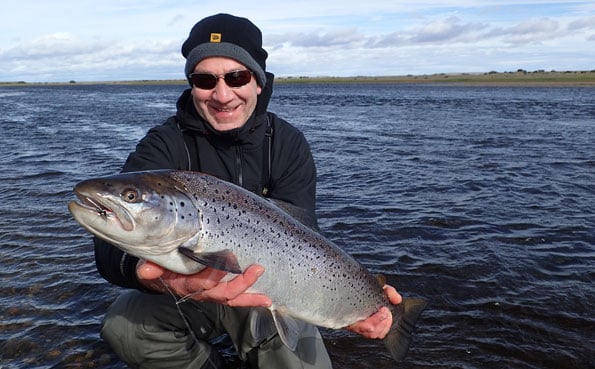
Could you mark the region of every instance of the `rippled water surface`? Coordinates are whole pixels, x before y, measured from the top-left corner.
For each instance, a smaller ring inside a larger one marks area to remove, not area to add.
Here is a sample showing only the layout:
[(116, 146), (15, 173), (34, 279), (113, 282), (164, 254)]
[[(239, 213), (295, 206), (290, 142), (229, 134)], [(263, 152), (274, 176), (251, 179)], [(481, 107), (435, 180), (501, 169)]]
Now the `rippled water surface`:
[[(382, 273), (405, 295), (423, 296), (431, 302), (418, 324), (411, 350), (402, 368), (594, 368), (595, 342), (595, 140), (595, 88), (531, 88), (376, 85), (279, 85), (270, 108), (302, 129), (311, 144), (318, 168), (318, 212), (323, 232), (376, 273)], [(88, 177), (115, 173), (146, 131), (172, 114), (175, 101), (184, 86), (70, 86), (0, 87), (0, 368), (125, 368), (98, 337), (99, 324), (105, 310), (121, 290), (100, 279), (95, 269), (90, 236), (72, 220), (66, 208), (74, 184)], [(336, 368), (391, 368), (395, 366), (379, 342), (366, 340), (341, 331), (323, 331)]]

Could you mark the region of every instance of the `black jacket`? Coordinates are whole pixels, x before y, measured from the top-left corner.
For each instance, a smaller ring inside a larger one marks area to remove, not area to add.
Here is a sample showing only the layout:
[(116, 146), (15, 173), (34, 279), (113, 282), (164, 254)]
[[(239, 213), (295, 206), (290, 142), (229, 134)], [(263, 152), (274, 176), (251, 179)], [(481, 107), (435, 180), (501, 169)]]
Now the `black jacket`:
[[(194, 170), (214, 175), (224, 180), (235, 183), (255, 193), (290, 203), (307, 210), (315, 220), (315, 205), (316, 171), (309, 145), (301, 132), (287, 122), (266, 110), (272, 90), (269, 86), (259, 96), (255, 113), (243, 127), (228, 132), (217, 132), (199, 116), (194, 107), (189, 89), (178, 98), (176, 115), (170, 118), (162, 125), (152, 128), (138, 144), (135, 151), (130, 154), (123, 168), (122, 172), (163, 169)], [(97, 267), (101, 275), (110, 282), (125, 287), (142, 289), (136, 278), (136, 266), (138, 259), (129, 255), (109, 244), (96, 238), (95, 243), (95, 255)], [(273, 77), (269, 74), (267, 78), (271, 82)]]

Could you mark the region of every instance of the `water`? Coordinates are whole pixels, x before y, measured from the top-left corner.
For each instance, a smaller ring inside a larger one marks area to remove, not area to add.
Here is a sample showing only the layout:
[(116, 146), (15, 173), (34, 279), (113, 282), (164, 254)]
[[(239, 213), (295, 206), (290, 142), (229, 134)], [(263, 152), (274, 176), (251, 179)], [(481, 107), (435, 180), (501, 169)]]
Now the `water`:
[[(382, 273), (405, 295), (423, 296), (431, 302), (420, 321), (404, 368), (588, 368), (595, 364), (595, 284), (595, 88), (532, 88), (377, 85), (277, 85), (271, 109), (298, 126), (310, 141), (318, 168), (318, 212), (323, 232), (376, 273)], [(110, 303), (121, 290), (102, 281), (95, 269), (90, 237), (70, 216), (66, 207), (74, 183), (89, 177), (115, 173), (146, 131), (172, 114), (175, 101), (184, 86), (31, 86), (0, 89), (0, 368), (125, 368), (98, 337), (99, 322)], [(395, 365), (379, 342), (366, 340), (344, 331), (324, 331), (324, 335), (336, 368), (391, 368)]]

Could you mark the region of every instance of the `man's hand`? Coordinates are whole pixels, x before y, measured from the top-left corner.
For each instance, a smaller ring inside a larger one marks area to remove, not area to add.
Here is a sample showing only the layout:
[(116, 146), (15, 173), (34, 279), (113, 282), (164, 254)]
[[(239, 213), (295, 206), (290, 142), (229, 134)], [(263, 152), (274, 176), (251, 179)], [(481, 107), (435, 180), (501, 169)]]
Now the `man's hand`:
[(162, 284), (165, 283), (171, 292), (181, 297), (188, 296), (197, 301), (210, 301), (230, 306), (253, 307), (269, 307), (273, 303), (266, 295), (245, 292), (264, 272), (264, 268), (259, 265), (253, 265), (249, 267), (241, 274), (229, 281), (221, 281), (227, 274), (227, 272), (207, 267), (198, 273), (190, 275), (184, 275), (167, 270), (158, 265), (148, 261), (141, 261), (137, 267), (137, 273), (138, 279), (142, 285), (151, 290), (158, 292), (167, 293), (167, 288)]
[[(390, 311), (387, 307), (382, 307), (380, 310), (368, 318), (357, 322), (345, 328), (348, 330), (359, 334), (367, 338), (374, 339), (383, 339), (388, 333), (392, 324), (392, 315)], [(395, 305), (401, 303), (402, 298), (393, 286), (385, 285), (383, 288), (390, 302)]]

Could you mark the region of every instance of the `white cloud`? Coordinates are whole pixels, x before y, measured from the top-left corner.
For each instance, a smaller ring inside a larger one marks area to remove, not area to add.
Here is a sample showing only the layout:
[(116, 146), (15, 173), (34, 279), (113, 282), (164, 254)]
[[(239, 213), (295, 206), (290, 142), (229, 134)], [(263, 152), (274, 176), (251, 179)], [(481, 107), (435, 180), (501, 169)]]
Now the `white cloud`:
[(540, 19), (531, 19), (507, 28), (495, 28), (486, 35), (492, 37), (499, 37), (505, 42), (516, 44), (526, 44), (559, 38), (560, 35), (556, 34), (559, 30), (559, 23), (549, 18), (544, 18)]
[[(595, 54), (591, 46), (595, 40), (595, 4), (585, 1), (543, 1), (481, 0), (410, 1), (378, 0), (364, 4), (350, 0), (307, 1), (282, 3), (266, 0), (258, 4), (208, 0), (200, 2), (152, 0), (107, 1), (69, 0), (58, 2), (35, 2), (31, 0), (5, 5), (0, 18), (0, 81), (182, 78), (183, 59), (180, 54), (180, 46), (195, 21), (207, 15), (232, 9), (234, 13), (250, 18), (262, 29), (265, 46), (269, 52), (268, 67), (277, 75), (355, 75), (402, 74), (529, 69), (591, 69)], [(32, 17), (31, 9), (44, 16)]]
[(570, 31), (581, 31), (579, 30), (595, 31), (595, 16), (590, 16), (592, 17), (586, 17), (580, 18), (570, 22), (566, 28)]
[(440, 19), (424, 25), (418, 29), (413, 30), (413, 34), (410, 38), (410, 41), (414, 43), (432, 43), (450, 41), (455, 41), (468, 40), (472, 34), (476, 34), (486, 28), (486, 25), (475, 23), (462, 23), (460, 19), (453, 16), (451, 16), (444, 19)]

